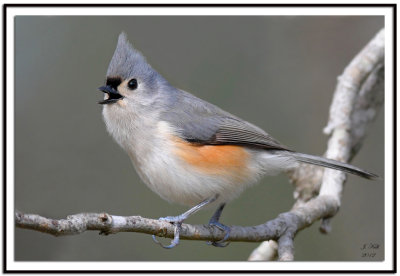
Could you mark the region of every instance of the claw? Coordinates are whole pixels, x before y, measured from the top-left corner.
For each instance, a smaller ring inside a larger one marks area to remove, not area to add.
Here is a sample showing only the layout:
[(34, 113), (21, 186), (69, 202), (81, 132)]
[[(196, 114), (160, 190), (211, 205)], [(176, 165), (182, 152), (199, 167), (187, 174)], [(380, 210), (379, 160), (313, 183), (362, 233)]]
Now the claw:
[[(171, 242), (170, 245), (164, 245), (159, 241), (157, 240), (155, 235), (152, 235), (153, 241), (158, 244), (162, 247), (166, 249), (170, 249), (173, 248), (179, 244), (180, 239), (179, 235), (180, 237), (181, 226), (182, 222), (171, 222), (175, 225), (174, 232), (174, 238)], [(162, 219), (164, 219), (163, 217)], [(161, 221), (161, 218), (160, 219)]]
[(218, 247), (222, 248), (227, 246), (231, 243), (229, 242), (221, 243), (220, 241), (214, 242), (212, 242), (208, 241), (207, 244), (210, 245), (217, 247)]
[(229, 245), (229, 242), (225, 242), (228, 240), (231, 230), (231, 228), (219, 222), (219, 219), (223, 210), (225, 206), (225, 202), (218, 207), (218, 208), (211, 218), (209, 222), (209, 226), (214, 226), (225, 232), (224, 238), (222, 240), (218, 241), (208, 241), (207, 244), (212, 245), (216, 247), (225, 247)]
[(159, 218), (160, 221), (165, 221), (170, 223), (174, 225), (174, 238), (170, 244), (166, 246), (157, 240), (155, 235), (152, 235), (153, 241), (158, 244), (164, 248), (168, 249), (173, 248), (179, 244), (180, 238), (180, 233), (182, 228), (182, 224), (184, 220), (185, 220), (191, 215), (195, 213), (199, 210), (203, 208), (205, 206), (213, 202), (217, 199), (219, 195), (217, 193), (216, 195), (199, 203), (199, 204), (193, 207), (184, 213), (178, 216), (171, 216)]
[(208, 241), (207, 244), (212, 245), (216, 247), (225, 247), (229, 245), (231, 243), (225, 241), (228, 240), (229, 236), (230, 236), (231, 228), (225, 225), (218, 222), (213, 221), (209, 223), (209, 225), (214, 226), (225, 232), (224, 238), (222, 240), (216, 241)]

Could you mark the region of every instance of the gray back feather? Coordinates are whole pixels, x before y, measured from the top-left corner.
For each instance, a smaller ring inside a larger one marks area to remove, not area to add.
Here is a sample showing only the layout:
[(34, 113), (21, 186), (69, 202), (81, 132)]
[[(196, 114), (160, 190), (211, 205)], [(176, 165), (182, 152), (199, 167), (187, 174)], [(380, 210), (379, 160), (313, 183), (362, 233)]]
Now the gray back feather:
[(240, 145), (268, 149), (276, 149), (289, 150), (261, 129), (225, 111), (214, 105), (200, 99), (186, 92), (178, 90), (174, 90), (173, 94), (180, 94), (173, 97), (175, 99), (166, 111), (162, 113), (160, 119), (169, 122), (180, 131), (181, 138), (191, 142), (202, 144), (225, 145)]

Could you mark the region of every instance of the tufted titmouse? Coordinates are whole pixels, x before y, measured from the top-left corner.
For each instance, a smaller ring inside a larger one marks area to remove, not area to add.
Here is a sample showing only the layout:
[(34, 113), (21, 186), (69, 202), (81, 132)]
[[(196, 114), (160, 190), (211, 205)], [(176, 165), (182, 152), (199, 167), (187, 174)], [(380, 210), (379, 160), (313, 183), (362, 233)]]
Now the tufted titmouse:
[(261, 129), (215, 106), (171, 85), (147, 63), (144, 57), (129, 43), (125, 34), (121, 32), (117, 46), (107, 71), (106, 85), (99, 88), (106, 95), (99, 103), (103, 105), (103, 116), (108, 131), (122, 148), (128, 153), (136, 170), (144, 182), (155, 192), (167, 201), (194, 206), (185, 213), (175, 217), (159, 218), (175, 225), (175, 236), (170, 245), (162, 247), (171, 248), (179, 243), (179, 234), (182, 222), (189, 216), (209, 204), (218, 202), (219, 206), (209, 223), (225, 231), (224, 240), (210, 243), (216, 246), (226, 246), (230, 228), (220, 223), (219, 218), (226, 203), (238, 196), (244, 189), (250, 186), (264, 175), (273, 175), (296, 167), (301, 162), (339, 170), (370, 179), (378, 176), (351, 165), (321, 157), (300, 153), (290, 150)]

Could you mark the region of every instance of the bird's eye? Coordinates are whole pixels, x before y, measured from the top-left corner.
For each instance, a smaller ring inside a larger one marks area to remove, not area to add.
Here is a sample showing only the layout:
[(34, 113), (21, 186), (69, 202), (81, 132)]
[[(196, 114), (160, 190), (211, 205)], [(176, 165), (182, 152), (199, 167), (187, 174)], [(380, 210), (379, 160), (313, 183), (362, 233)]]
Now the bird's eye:
[(131, 79), (128, 83), (128, 88), (132, 90), (135, 90), (138, 86), (137, 80), (135, 79)]

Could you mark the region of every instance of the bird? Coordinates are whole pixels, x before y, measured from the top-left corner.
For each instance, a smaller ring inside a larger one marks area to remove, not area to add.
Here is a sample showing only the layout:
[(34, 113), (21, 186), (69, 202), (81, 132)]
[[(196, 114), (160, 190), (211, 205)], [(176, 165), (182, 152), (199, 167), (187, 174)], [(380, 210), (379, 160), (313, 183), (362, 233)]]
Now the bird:
[(254, 184), (264, 175), (273, 175), (295, 168), (302, 162), (350, 173), (368, 179), (376, 179), (377, 175), (349, 164), (313, 155), (297, 152), (283, 145), (262, 129), (214, 105), (172, 85), (155, 70), (151, 66), (141, 52), (135, 49), (129, 41), (126, 34), (122, 32), (119, 36), (116, 48), (108, 67), (105, 82), (99, 89), (104, 95), (104, 99), (98, 102), (103, 106), (102, 113), (107, 131), (129, 156), (137, 173), (145, 184), (162, 198), (170, 202), (190, 206), (190, 210), (180, 215), (159, 218), (174, 225), (174, 237), (169, 245), (163, 245), (153, 236), (153, 240), (165, 248), (172, 248), (179, 244), (179, 234), (182, 228), (182, 223), (190, 216), (202, 209), (211, 206), (218, 206), (208, 224), (224, 231), (224, 239), (208, 243), (218, 247), (227, 247), (231, 228), (218, 221), (226, 204), (236, 198), (247, 188)]

